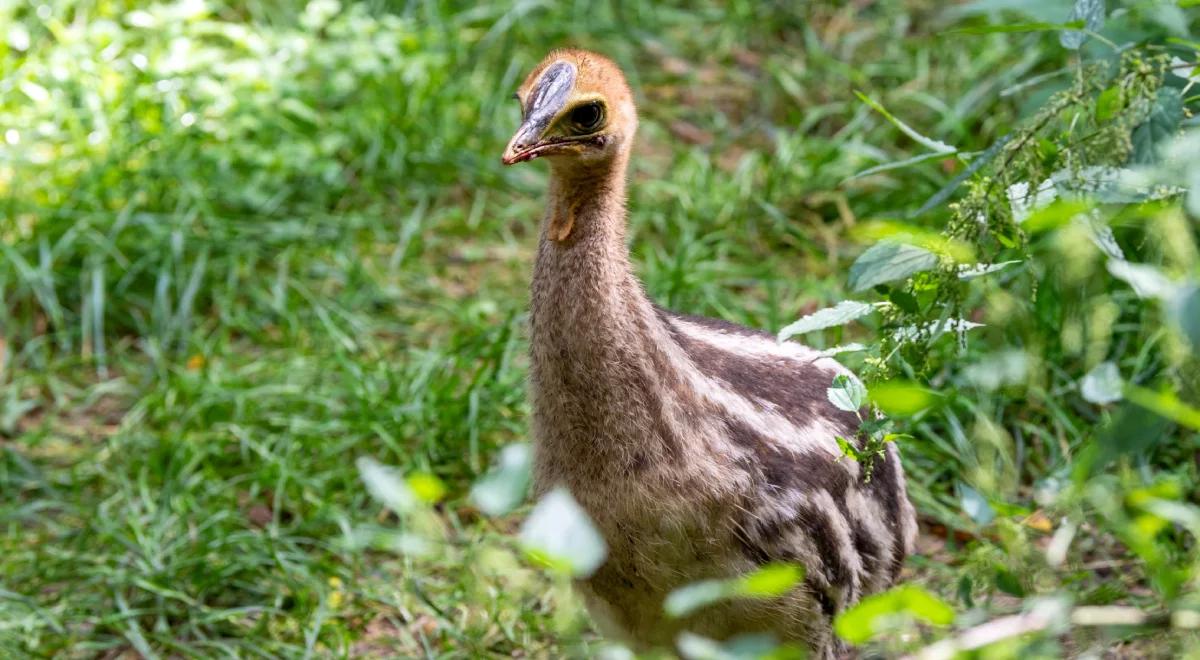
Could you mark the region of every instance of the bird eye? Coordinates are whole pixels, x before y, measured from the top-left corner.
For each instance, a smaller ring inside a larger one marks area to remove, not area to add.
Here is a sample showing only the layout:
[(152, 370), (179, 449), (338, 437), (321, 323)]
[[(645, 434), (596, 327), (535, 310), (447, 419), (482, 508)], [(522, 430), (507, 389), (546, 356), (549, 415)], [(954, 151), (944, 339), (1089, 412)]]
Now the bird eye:
[(585, 130), (589, 131), (598, 128), (603, 118), (603, 110), (601, 105), (596, 102), (591, 102), (577, 107), (572, 110), (570, 116), (572, 123)]

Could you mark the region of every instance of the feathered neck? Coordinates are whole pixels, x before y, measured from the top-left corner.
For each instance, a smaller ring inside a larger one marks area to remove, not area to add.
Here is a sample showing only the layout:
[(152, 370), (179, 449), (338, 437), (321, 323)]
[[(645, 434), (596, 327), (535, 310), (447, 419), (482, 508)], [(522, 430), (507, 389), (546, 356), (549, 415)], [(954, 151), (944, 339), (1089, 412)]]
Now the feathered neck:
[(588, 169), (557, 167), (552, 168), (546, 212), (542, 221), (531, 295), (532, 338), (535, 343), (552, 344), (557, 350), (567, 349), (571, 354), (568, 359), (581, 360), (595, 353), (607, 353), (606, 346), (618, 341), (627, 342), (638, 338), (630, 336), (650, 306), (632, 270), (625, 240), (626, 156)]

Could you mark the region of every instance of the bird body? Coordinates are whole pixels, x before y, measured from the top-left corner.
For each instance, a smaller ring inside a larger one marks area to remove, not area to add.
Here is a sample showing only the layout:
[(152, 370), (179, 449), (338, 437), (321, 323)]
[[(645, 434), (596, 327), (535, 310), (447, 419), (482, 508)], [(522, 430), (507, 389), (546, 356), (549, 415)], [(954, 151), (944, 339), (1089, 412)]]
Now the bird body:
[[(892, 584), (912, 544), (916, 526), (896, 448), (890, 442), (867, 480), (857, 462), (843, 456), (835, 438), (854, 439), (860, 419), (829, 404), (825, 390), (845, 368), (815, 351), (727, 322), (677, 314), (653, 305), (634, 274), (625, 241), (625, 177), (636, 120), (631, 94), (619, 69), (606, 58), (583, 51), (553, 51), (520, 88), (524, 121), (505, 153), (506, 164), (546, 156), (553, 166), (547, 208), (541, 227), (531, 293), (531, 380), (536, 490), (565, 487), (587, 511), (610, 548), (605, 564), (577, 586), (602, 631), (641, 646), (671, 644), (681, 629), (722, 640), (741, 633), (764, 632), (805, 644), (819, 657), (836, 653), (831, 618), (863, 596)], [(793, 562), (807, 567), (804, 582), (779, 599), (730, 599), (675, 621), (664, 614), (663, 601), (672, 590), (699, 580), (742, 576), (769, 562)]]

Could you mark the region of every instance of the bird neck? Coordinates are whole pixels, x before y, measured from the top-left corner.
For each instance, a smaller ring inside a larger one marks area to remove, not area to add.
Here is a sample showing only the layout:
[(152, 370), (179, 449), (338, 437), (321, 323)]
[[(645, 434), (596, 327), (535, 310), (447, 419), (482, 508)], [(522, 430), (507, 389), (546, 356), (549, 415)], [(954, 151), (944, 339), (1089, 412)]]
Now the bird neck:
[[(663, 344), (672, 341), (632, 270), (625, 240), (625, 173), (623, 161), (616, 167), (589, 173), (554, 171), (534, 272), (531, 295), (531, 387), (534, 435), (538, 443), (534, 472), (539, 489), (558, 482), (569, 486), (576, 475), (622, 474), (644, 460), (652, 462), (670, 453), (669, 434), (664, 430), (663, 409), (678, 381), (673, 364), (664, 357)], [(567, 235), (562, 236), (563, 213), (573, 213)]]
[(542, 222), (531, 295), (531, 312), (534, 342), (548, 342), (569, 350), (575, 360), (605, 349), (604, 345), (626, 339), (627, 319), (649, 305), (639, 283), (633, 273), (625, 240), (625, 158), (588, 169), (555, 167), (552, 171), (546, 212)]

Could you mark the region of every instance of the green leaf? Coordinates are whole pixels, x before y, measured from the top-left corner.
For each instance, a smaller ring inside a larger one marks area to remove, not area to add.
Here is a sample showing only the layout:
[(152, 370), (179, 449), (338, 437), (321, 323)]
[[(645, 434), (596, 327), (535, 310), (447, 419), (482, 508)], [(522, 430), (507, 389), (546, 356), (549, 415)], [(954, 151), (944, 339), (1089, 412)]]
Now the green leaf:
[(937, 265), (938, 260), (936, 255), (922, 248), (893, 241), (882, 241), (863, 252), (850, 268), (848, 285), (855, 291), (862, 291), (880, 284), (906, 278), (915, 273), (931, 269)]
[(672, 591), (664, 601), (664, 610), (669, 617), (676, 618), (683, 617), (711, 604), (734, 597), (770, 598), (784, 595), (805, 577), (804, 566), (784, 563), (769, 563), (742, 577), (725, 580), (703, 580), (686, 585)]
[(840, 614), (835, 621), (834, 628), (839, 637), (854, 644), (863, 644), (881, 633), (897, 629), (914, 619), (934, 625), (944, 626), (952, 623), (955, 617), (953, 609), (943, 601), (919, 586), (909, 584), (863, 598), (854, 606)]
[[(1103, 27), (1105, 16), (1105, 0), (1075, 0), (1069, 20), (1074, 23), (1082, 22), (1087, 30), (1093, 32), (1097, 31)], [(1060, 34), (1059, 39), (1062, 46), (1071, 50), (1078, 50), (1088, 35), (1081, 31), (1068, 31)]]
[(1169, 300), (1167, 307), (1169, 316), (1190, 341), (1193, 351), (1200, 352), (1200, 285), (1190, 284), (1178, 288), (1175, 295)]
[(1133, 385), (1127, 385), (1125, 389), (1125, 395), (1128, 400), (1167, 419), (1195, 430), (1200, 430), (1200, 409), (1195, 408), (1181, 400), (1175, 392), (1169, 390), (1155, 391)]
[(834, 378), (832, 386), (827, 389), (827, 398), (834, 406), (843, 411), (856, 412), (866, 403), (867, 391), (864, 385), (857, 379), (841, 374)]
[(1156, 298), (1168, 300), (1177, 294), (1178, 287), (1161, 271), (1153, 266), (1128, 262), (1121, 259), (1110, 259), (1107, 263), (1107, 269), (1111, 275), (1129, 284), (1139, 298)]
[(1086, 26), (1084, 21), (1078, 20), (1065, 23), (1031, 22), (999, 25), (971, 26), (947, 31), (948, 34), (976, 34), (1011, 33), (1068, 30), (1077, 30)]
[(906, 291), (897, 289), (891, 291), (888, 295), (888, 300), (904, 311), (911, 314), (915, 314), (919, 312), (919, 305), (916, 297)]
[(859, 450), (845, 438), (839, 435), (834, 437), (837, 443), (844, 456), (858, 462), (861, 458)]
[(371, 495), (396, 513), (401, 514), (408, 512), (414, 509), (419, 501), (417, 496), (394, 469), (383, 465), (368, 457), (363, 457), (358, 459), (356, 463), (363, 481)]
[(770, 563), (763, 566), (754, 572), (742, 577), (738, 582), (737, 591), (739, 595), (762, 597), (774, 597), (783, 595), (789, 591), (805, 577), (805, 569), (801, 565), (789, 563)]
[(873, 312), (875, 308), (872, 304), (855, 301), (841, 301), (833, 307), (822, 309), (799, 319), (780, 330), (778, 334), (778, 340), (783, 341), (793, 336), (825, 328), (843, 325)]
[(995, 512), (986, 498), (975, 489), (960, 482), (959, 487), (960, 499), (963, 510), (976, 524), (985, 525), (991, 522), (995, 516)]
[(607, 547), (603, 538), (585, 511), (564, 488), (559, 487), (549, 492), (539, 501), (522, 527), (520, 537), (523, 546), (534, 558), (579, 578), (588, 577), (602, 564), (607, 554)]
[(1033, 211), (1022, 225), (1023, 229), (1030, 233), (1038, 233), (1057, 228), (1065, 224), (1078, 215), (1093, 207), (1084, 201), (1059, 199), (1042, 208)]
[(1121, 400), (1123, 382), (1116, 364), (1110, 361), (1106, 361), (1099, 364), (1085, 375), (1080, 384), (1080, 390), (1084, 399), (1091, 403), (1105, 405)]
[(1010, 260), (992, 264), (982, 264), (965, 265), (960, 268), (958, 276), (960, 280), (970, 280), (1003, 270), (1011, 265), (1021, 263), (1021, 260)]
[(724, 580), (704, 580), (685, 585), (672, 591), (664, 601), (664, 611), (670, 618), (678, 618), (686, 616), (697, 610), (712, 604), (732, 597), (737, 592), (732, 581)]
[(1154, 107), (1145, 121), (1132, 132), (1132, 140), (1134, 151), (1131, 159), (1132, 163), (1142, 165), (1153, 164), (1159, 161), (1158, 148), (1175, 135), (1184, 116), (1184, 107), (1180, 91), (1174, 88), (1164, 87), (1157, 91)]
[(528, 444), (514, 444), (505, 447), (500, 453), (498, 466), (477, 482), (471, 490), (471, 499), (479, 509), (488, 515), (495, 516), (506, 514), (521, 504), (527, 493), (531, 479), (531, 453)]
[(996, 158), (1003, 149), (1014, 136), (1011, 132), (998, 139), (984, 151), (973, 159), (968, 166), (934, 194), (915, 211), (909, 214), (910, 218), (920, 216), (946, 201), (963, 182), (974, 176), (976, 172)]
[(922, 135), (891, 114), (880, 104), (864, 94), (856, 90), (855, 94), (864, 103), (881, 114), (890, 122), (906, 135), (923, 146), (938, 154), (951, 154), (957, 152), (956, 148), (947, 144)]
[(1102, 123), (1112, 118), (1123, 106), (1122, 100), (1122, 91), (1120, 87), (1114, 86), (1106, 89), (1096, 98), (1095, 119), (1097, 123)]
[(1003, 567), (997, 566), (994, 575), (994, 582), (996, 587), (1001, 591), (1007, 594), (1018, 597), (1025, 597), (1026, 591), (1018, 577), (1010, 571)]
[(935, 404), (939, 398), (937, 394), (913, 382), (901, 380), (890, 380), (872, 386), (869, 399), (890, 416), (910, 416)]

